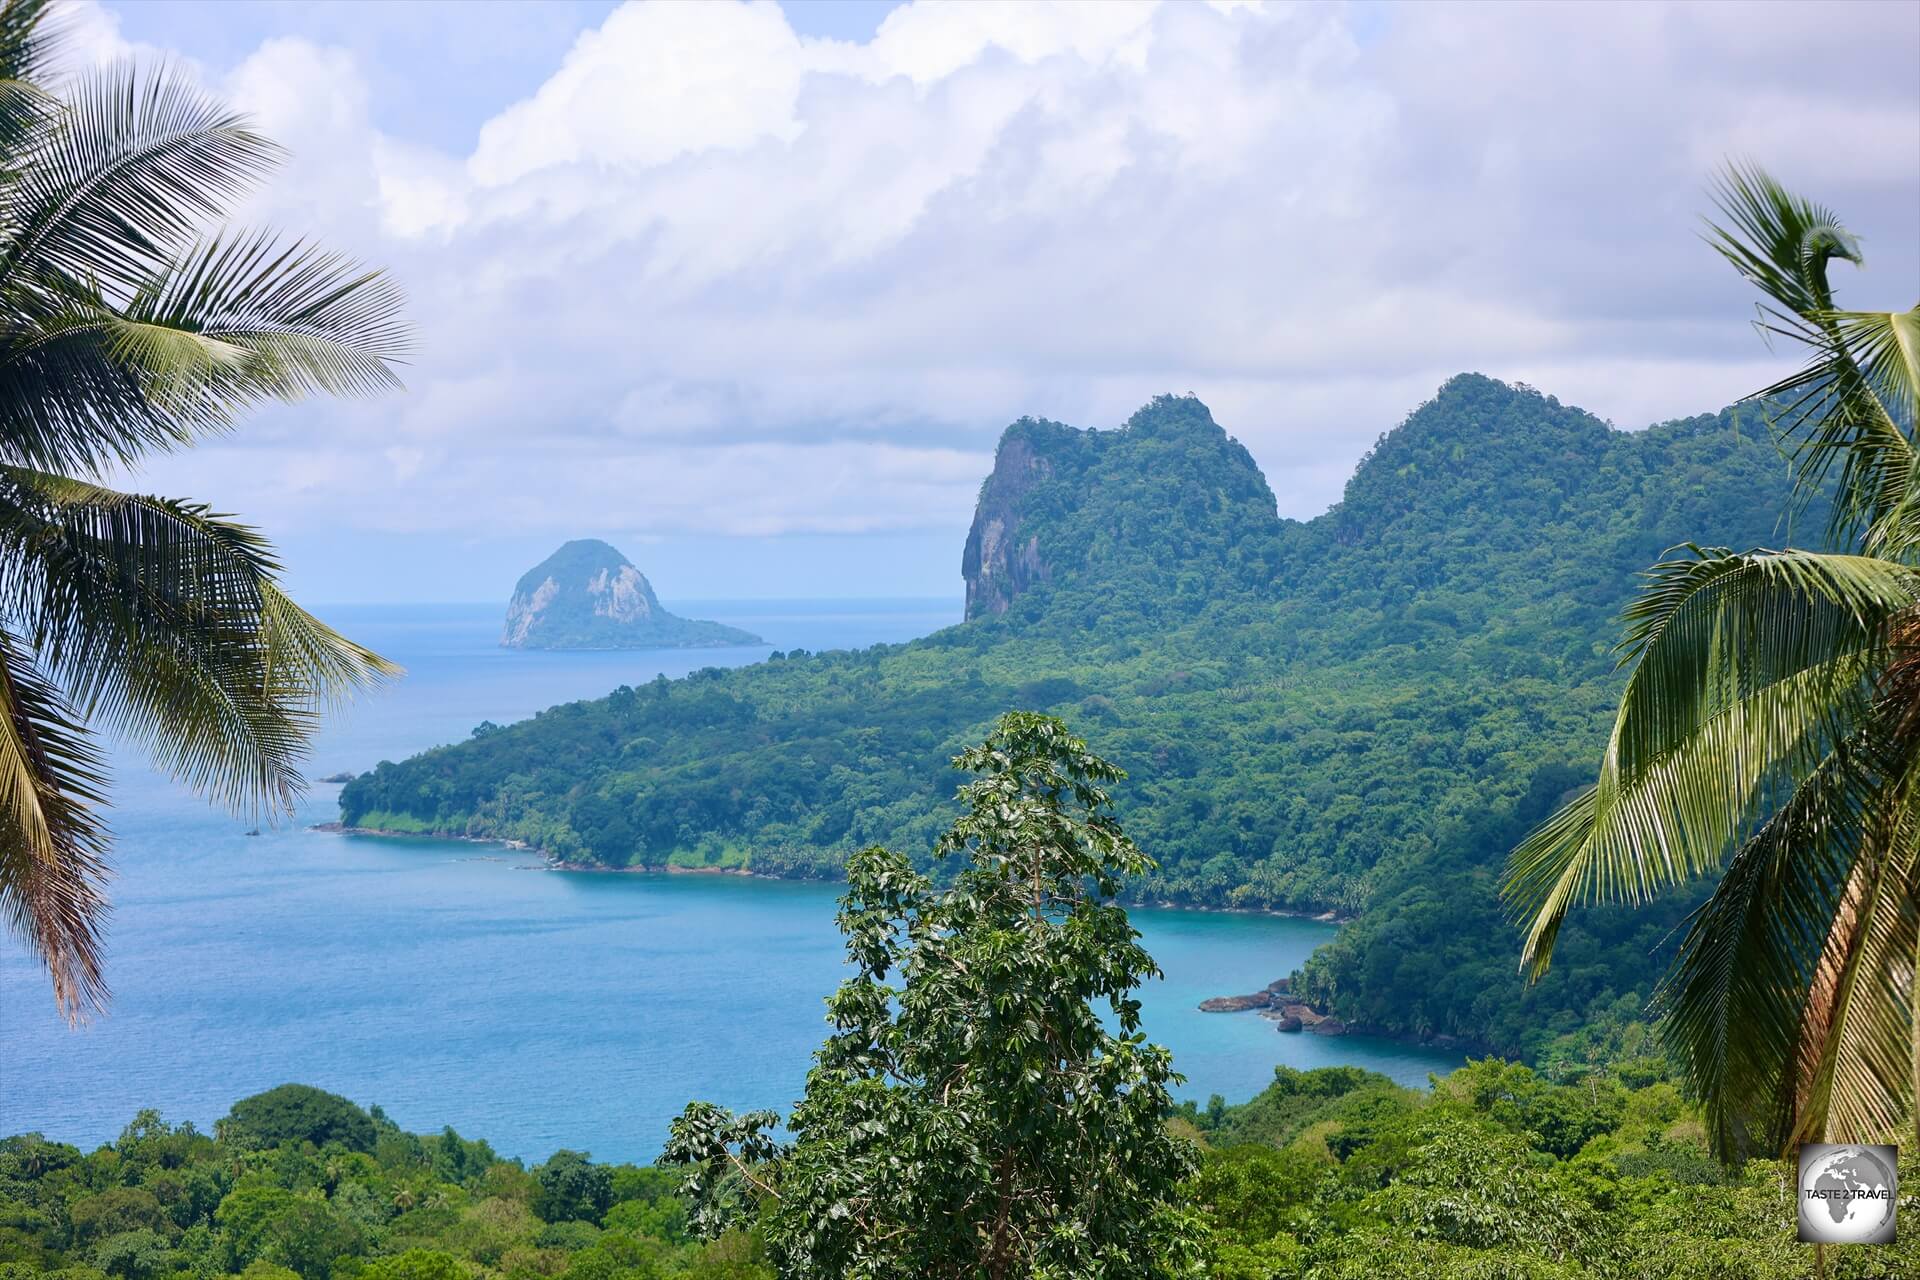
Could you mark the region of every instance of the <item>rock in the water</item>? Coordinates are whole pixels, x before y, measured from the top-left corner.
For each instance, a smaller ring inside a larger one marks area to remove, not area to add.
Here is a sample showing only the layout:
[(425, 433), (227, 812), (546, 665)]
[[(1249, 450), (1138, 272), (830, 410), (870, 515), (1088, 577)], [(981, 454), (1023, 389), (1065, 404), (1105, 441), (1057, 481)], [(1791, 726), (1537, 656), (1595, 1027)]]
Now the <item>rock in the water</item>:
[(1315, 1034), (1329, 1036), (1344, 1035), (1347, 1030), (1346, 1024), (1337, 1017), (1325, 1016), (1314, 1022), (1309, 1029)]
[(1304, 1025), (1301, 1019), (1296, 1016), (1289, 1015), (1281, 1018), (1277, 1024), (1277, 1031), (1285, 1033), (1297, 1033), (1302, 1031)]
[(1199, 1005), (1200, 1011), (1215, 1012), (1236, 1012), (1256, 1009), (1269, 1010), (1278, 1007), (1289, 986), (1289, 978), (1279, 978), (1260, 991), (1243, 995), (1215, 997), (1205, 1000)]
[(1236, 1012), (1254, 1009), (1263, 1009), (1268, 1007), (1271, 1001), (1270, 993), (1265, 991), (1250, 994), (1209, 998), (1200, 1003), (1199, 1010), (1209, 1012)]
[(679, 617), (662, 608), (645, 576), (616, 549), (602, 540), (572, 540), (521, 578), (509, 604), (501, 643), (504, 647), (534, 649), (598, 649), (692, 647), (763, 644), (751, 633), (719, 623)]

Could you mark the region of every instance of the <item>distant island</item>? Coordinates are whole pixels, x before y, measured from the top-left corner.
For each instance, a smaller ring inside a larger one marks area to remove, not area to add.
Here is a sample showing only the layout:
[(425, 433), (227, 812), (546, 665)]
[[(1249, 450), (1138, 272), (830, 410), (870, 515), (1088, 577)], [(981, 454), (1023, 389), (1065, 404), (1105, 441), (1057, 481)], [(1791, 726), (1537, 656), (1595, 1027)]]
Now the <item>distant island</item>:
[(501, 643), (503, 647), (526, 649), (603, 649), (699, 647), (763, 644), (761, 638), (743, 630), (711, 621), (682, 618), (662, 608), (647, 578), (615, 547), (597, 539), (571, 540), (520, 578), (509, 604)]

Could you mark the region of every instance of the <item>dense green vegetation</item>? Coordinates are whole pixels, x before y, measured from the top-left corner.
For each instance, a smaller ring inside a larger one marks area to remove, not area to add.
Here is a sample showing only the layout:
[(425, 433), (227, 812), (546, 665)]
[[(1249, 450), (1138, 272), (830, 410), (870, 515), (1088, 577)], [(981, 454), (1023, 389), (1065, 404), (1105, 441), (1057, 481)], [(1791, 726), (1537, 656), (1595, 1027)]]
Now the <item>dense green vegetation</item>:
[(209, 1136), (142, 1111), (116, 1141), (90, 1154), (28, 1134), (0, 1140), (0, 1279), (55, 1276), (68, 1280), (196, 1280), (239, 1273), (251, 1280), (470, 1280), (482, 1276), (642, 1280), (659, 1276), (737, 1280), (770, 1275), (757, 1261), (758, 1244), (742, 1235), (700, 1245), (687, 1234), (687, 1206), (674, 1193), (679, 1176), (656, 1168), (595, 1165), (583, 1153), (562, 1151), (530, 1169), (448, 1129), (432, 1136), (406, 1134), (381, 1112), (306, 1086), (288, 1085), (237, 1103)]
[[(1269, 1089), (1240, 1107), (1187, 1108), (1183, 1122), (1209, 1149), (1186, 1194), (1205, 1223), (1215, 1280), (1801, 1280), (1817, 1275), (1814, 1247), (1794, 1243), (1794, 1173), (1781, 1161), (1754, 1161), (1729, 1169), (1712, 1157), (1701, 1115), (1663, 1075), (1663, 1061), (1628, 1054), (1607, 1065), (1582, 1068), (1559, 1080), (1492, 1058), (1474, 1063), (1437, 1082), (1431, 1094), (1400, 1089), (1384, 1078), (1346, 1067), (1301, 1073), (1281, 1067)], [(1872, 1280), (1920, 1274), (1920, 1242), (1911, 1231), (1896, 1245), (1829, 1249), (1825, 1274), (1836, 1280)], [(1903, 1186), (1920, 1167), (1902, 1160)], [(1904, 1194), (1902, 1208), (1920, 1208), (1920, 1197)]]
[[(1334, 509), (1309, 523), (1280, 520), (1253, 461), (1193, 399), (1161, 398), (1110, 433), (1028, 421), (1010, 428), (983, 498), (1039, 567), (1006, 608), (906, 645), (802, 655), (619, 691), (367, 773), (342, 791), (343, 819), (366, 827), (521, 839), (564, 860), (614, 865), (742, 865), (773, 874), (837, 874), (848, 852), (872, 842), (925, 850), (952, 815), (942, 763), (1009, 705), (1058, 711), (1131, 775), (1122, 809), (1131, 833), (1162, 866), (1131, 886), (1145, 900), (1343, 912), (1388, 942), (1395, 963), (1445, 980), (1380, 987), (1378, 961), (1364, 971), (1345, 958), (1324, 991), (1351, 1021), (1403, 1034), (1450, 1034), (1511, 1053), (1532, 1052), (1549, 1034), (1541, 1026), (1609, 1012), (1648, 970), (1646, 924), (1603, 915), (1581, 922), (1592, 963), (1567, 963), (1531, 994), (1512, 976), (1514, 938), (1496, 922), (1494, 871), (1513, 831), (1578, 780), (1566, 767), (1592, 757), (1617, 690), (1608, 638), (1637, 572), (1683, 535), (1743, 546), (1782, 541), (1786, 472), (1758, 415), (1728, 411), (1625, 434), (1533, 390), (1461, 375), (1377, 444)], [(1409, 892), (1427, 904), (1425, 919), (1399, 928), (1378, 907)], [(1013, 458), (1042, 459), (1034, 483), (1005, 484)], [(1448, 944), (1444, 963), (1425, 947), (1421, 932)], [(1451, 867), (1444, 879), (1421, 879), (1436, 859)], [(1486, 925), (1444, 932), (1447, 917)]]
[(1497, 898), (1501, 854), (1550, 813), (1557, 798), (1587, 778), (1571, 767), (1541, 767), (1520, 800), (1435, 825), (1430, 844), (1419, 859), (1397, 860), (1384, 871), (1370, 907), (1312, 955), (1294, 979), (1295, 993), (1353, 1025), (1380, 1027), (1423, 1038), (1445, 1036), (1521, 1059), (1605, 1050), (1624, 1024), (1638, 1021), (1672, 954), (1676, 931), (1699, 896), (1682, 894), (1640, 911), (1619, 907), (1582, 911), (1568, 920), (1551, 980), (1532, 984), (1517, 963), (1518, 936)]
[[(1612, 1061), (1549, 1075), (1495, 1060), (1476, 1062), (1442, 1080), (1430, 1095), (1348, 1067), (1301, 1073), (1280, 1067), (1270, 1088), (1242, 1106), (1183, 1107), (1170, 1126), (1202, 1146), (1198, 1171), (1177, 1191), (1189, 1259), (1216, 1280), (1796, 1280), (1815, 1275), (1810, 1247), (1793, 1243), (1791, 1177), (1780, 1162), (1754, 1161), (1729, 1171), (1712, 1159), (1700, 1115), (1663, 1076), (1664, 1063), (1628, 1050)], [(531, 1168), (457, 1134), (407, 1135), (381, 1113), (311, 1090), (334, 1114), (325, 1143), (288, 1135), (271, 1143), (239, 1121), (246, 1100), (208, 1136), (143, 1111), (114, 1142), (89, 1153), (30, 1134), (0, 1140), (0, 1280), (205, 1280), (238, 1273), (252, 1280), (651, 1280), (655, 1277), (772, 1280), (761, 1238), (744, 1229), (701, 1244), (688, 1231), (695, 1203), (678, 1194), (679, 1171), (598, 1163), (566, 1150)], [(1903, 1232), (1900, 1244), (1829, 1250), (1833, 1280), (1871, 1280), (1920, 1274), (1920, 1234)], [(1902, 1184), (1919, 1186), (1920, 1168), (1903, 1162)], [(1920, 1213), (1920, 1197), (1905, 1195), (1903, 1213)]]
[[(0, 1280), (215, 1280), (661, 1280), (670, 1276), (744, 1280), (1039, 1280), (1102, 1276), (1171, 1280), (1796, 1280), (1815, 1273), (1813, 1249), (1793, 1243), (1793, 1180), (1779, 1163), (1721, 1164), (1643, 1024), (1624, 1022), (1574, 1037), (1542, 1071), (1486, 1058), (1416, 1091), (1356, 1068), (1276, 1069), (1272, 1085), (1243, 1105), (1170, 1103), (1175, 1062), (1139, 1033), (1136, 987), (1156, 971), (1114, 893), (1146, 863), (1112, 814), (1107, 789), (1121, 775), (1054, 718), (1012, 712), (953, 762), (974, 776), (959, 790), (960, 815), (931, 852), (958, 869), (938, 883), (899, 854), (871, 847), (853, 857), (839, 919), (852, 973), (825, 1005), (829, 1031), (790, 1117), (689, 1103), (656, 1167), (604, 1166), (566, 1149), (530, 1169), (452, 1131), (417, 1137), (342, 1097), (294, 1083), (237, 1102), (210, 1137), (143, 1112), (115, 1142), (91, 1154), (29, 1134), (0, 1141)], [(1831, 1260), (1834, 1280), (1920, 1274), (1920, 1236), (1899, 1245), (1848, 1247)]]

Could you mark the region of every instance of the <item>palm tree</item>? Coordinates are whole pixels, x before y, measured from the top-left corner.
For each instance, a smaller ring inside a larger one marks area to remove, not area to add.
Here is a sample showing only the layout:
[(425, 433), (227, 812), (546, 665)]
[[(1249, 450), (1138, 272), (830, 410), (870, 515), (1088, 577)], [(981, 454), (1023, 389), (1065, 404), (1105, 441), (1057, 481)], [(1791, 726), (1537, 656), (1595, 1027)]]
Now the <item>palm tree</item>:
[(298, 769), (319, 716), (331, 700), (397, 669), (305, 613), (280, 590), (272, 549), (258, 533), (198, 503), (115, 491), (101, 481), (152, 452), (178, 449), (231, 426), (244, 408), (263, 399), (370, 392), (397, 385), (392, 365), (408, 343), (396, 288), (382, 276), (306, 245), (206, 228), (278, 159), (277, 148), (172, 72), (121, 67), (81, 76), (56, 97), (44, 89), (51, 46), (44, 0), (0, 3), (0, 899), (11, 926), (45, 965), (62, 1010), (78, 1018), (104, 1000), (100, 930), (105, 909), (104, 763), (94, 735), (101, 728), (129, 735), (177, 777), (235, 810), (287, 810), (302, 784)]
[(1825, 1138), (1860, 1140), (1892, 1134), (1913, 1124), (1920, 1035), (1914, 1016), (1920, 711), (1920, 459), (1913, 437), (1920, 380), (1920, 312), (1852, 312), (1835, 307), (1827, 273), (1832, 260), (1861, 261), (1857, 244), (1830, 212), (1789, 193), (1757, 168), (1732, 167), (1715, 189), (1727, 227), (1709, 224), (1708, 241), (1764, 295), (1758, 328), (1807, 349), (1806, 366), (1756, 397), (1779, 419), (1796, 465), (1796, 506), (1831, 502), (1830, 552), (1685, 547), (1648, 571), (1643, 592), (1628, 610), (1621, 653), (1628, 679), (1595, 785), (1574, 798), (1511, 855), (1503, 892), (1528, 922), (1524, 963), (1541, 976), (1568, 908), (1596, 899), (1636, 903), (1690, 879), (1720, 874), (1719, 884), (1690, 920), (1656, 1000), (1663, 1035), (1704, 1104), (1715, 1146), (1725, 1157)]

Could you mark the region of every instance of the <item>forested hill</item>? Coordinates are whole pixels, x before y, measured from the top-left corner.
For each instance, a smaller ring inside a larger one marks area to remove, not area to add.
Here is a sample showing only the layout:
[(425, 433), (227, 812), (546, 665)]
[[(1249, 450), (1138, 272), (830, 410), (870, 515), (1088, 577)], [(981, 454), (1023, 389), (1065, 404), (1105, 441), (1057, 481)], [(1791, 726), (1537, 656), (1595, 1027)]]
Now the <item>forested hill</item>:
[[(1111, 604), (1159, 617), (1193, 617), (1224, 597), (1265, 595), (1274, 580), (1286, 527), (1276, 518), (1274, 497), (1250, 454), (1221, 430), (1198, 399), (1161, 397), (1118, 431), (1081, 431), (1056, 423), (1025, 419), (1005, 431), (978, 505), (962, 561), (970, 620), (1002, 615), (1017, 597), (1038, 591), (1050, 601), (1054, 584), (1071, 593), (1105, 592)], [(1043, 626), (1048, 608), (1022, 610), (1024, 617)]]
[[(1360, 912), (1466, 825), (1506, 821), (1564, 790), (1595, 755), (1613, 695), (1612, 625), (1640, 570), (1682, 539), (1749, 547), (1784, 542), (1785, 467), (1761, 423), (1723, 412), (1626, 433), (1526, 388), (1462, 374), (1376, 444), (1333, 509), (1310, 522), (1283, 521), (1253, 460), (1193, 398), (1160, 397), (1114, 432), (1024, 419), (1005, 433), (965, 551), (970, 620), (910, 644), (776, 659), (618, 691), (365, 774), (342, 791), (348, 825), (522, 839), (562, 859), (618, 865), (729, 865), (777, 873), (831, 873), (848, 850), (876, 841), (923, 853), (947, 819), (948, 757), (1009, 706), (1057, 712), (1132, 774), (1118, 798), (1128, 830), (1162, 865), (1142, 896), (1187, 903)], [(1409, 1029), (1490, 1036), (1488, 1025), (1450, 1016)], [(1484, 850), (1465, 891), (1483, 895), (1502, 850)]]

